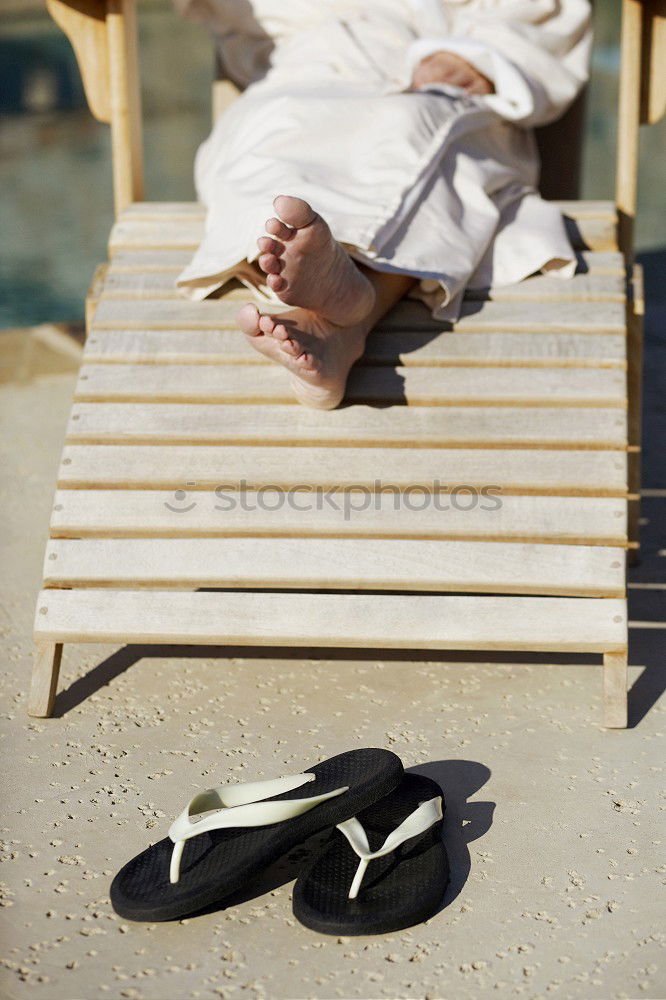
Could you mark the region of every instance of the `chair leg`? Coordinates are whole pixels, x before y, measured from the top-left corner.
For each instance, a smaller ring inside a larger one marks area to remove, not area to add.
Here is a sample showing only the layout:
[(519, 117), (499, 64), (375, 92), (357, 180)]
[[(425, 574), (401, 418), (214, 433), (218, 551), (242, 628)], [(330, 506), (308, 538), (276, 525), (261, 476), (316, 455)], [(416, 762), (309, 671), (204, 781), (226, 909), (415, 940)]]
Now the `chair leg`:
[(52, 713), (55, 701), (63, 644), (52, 642), (39, 642), (36, 646), (30, 690), (28, 702), (28, 715), (38, 717), (49, 717)]
[(627, 649), (621, 652), (605, 653), (603, 659), (603, 725), (608, 728), (626, 728), (628, 723), (627, 672)]

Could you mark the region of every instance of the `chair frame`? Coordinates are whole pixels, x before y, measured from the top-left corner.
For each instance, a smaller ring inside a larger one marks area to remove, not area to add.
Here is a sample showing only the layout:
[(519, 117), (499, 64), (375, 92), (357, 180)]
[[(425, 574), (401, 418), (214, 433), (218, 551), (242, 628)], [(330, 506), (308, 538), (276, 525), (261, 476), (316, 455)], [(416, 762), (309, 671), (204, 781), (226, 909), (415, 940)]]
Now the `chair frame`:
[[(641, 271), (633, 263), (633, 231), (636, 212), (639, 126), (659, 121), (666, 107), (666, 64), (659, 61), (659, 51), (666, 41), (666, 0), (622, 0), (621, 70), (619, 88), (619, 123), (616, 162), (616, 245), (625, 257), (628, 293), (626, 297), (628, 426), (628, 523), (629, 555), (638, 553), (638, 518), (640, 487), (640, 465), (642, 330), (643, 305)], [(71, 40), (78, 61), (90, 110), (97, 119), (111, 125), (114, 197), (116, 217), (144, 197), (141, 110), (136, 0), (45, 0), (50, 14)], [(627, 638), (603, 646), (605, 725), (620, 728), (627, 725)], [(29, 714), (41, 716), (52, 714), (63, 642), (39, 640), (29, 702)], [(212, 98), (213, 118), (217, 118), (239, 91), (224, 77), (218, 61)], [(562, 126), (570, 136), (580, 129), (582, 103), (578, 103)]]

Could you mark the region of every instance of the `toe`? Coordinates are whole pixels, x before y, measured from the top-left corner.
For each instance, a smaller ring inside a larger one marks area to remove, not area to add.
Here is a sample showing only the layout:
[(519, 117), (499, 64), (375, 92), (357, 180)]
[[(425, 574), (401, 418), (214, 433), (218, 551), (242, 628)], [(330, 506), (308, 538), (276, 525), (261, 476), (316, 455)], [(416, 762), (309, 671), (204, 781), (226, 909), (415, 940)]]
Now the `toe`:
[(237, 315), (237, 321), (245, 334), (249, 336), (258, 336), (262, 332), (260, 326), (260, 315), (256, 306), (252, 304), (248, 303), (242, 307)]
[(276, 324), (273, 330), (273, 334), (277, 339), (281, 341), (285, 341), (289, 338), (289, 334), (284, 324)]
[(302, 370), (311, 373), (315, 373), (317, 369), (313, 355), (309, 352), (302, 352), (295, 360), (296, 365)]
[(272, 316), (268, 316), (266, 313), (262, 313), (259, 317), (259, 327), (260, 331), (268, 336), (270, 336), (275, 328), (275, 321)]
[(276, 237), (280, 240), (287, 241), (293, 237), (295, 233), (295, 229), (291, 228), (276, 218), (271, 218), (266, 222), (265, 227), (266, 231), (271, 235)]
[(270, 254), (278, 257), (282, 255), (285, 249), (284, 244), (270, 237), (263, 236), (258, 238), (256, 242), (258, 248), (262, 254)]
[(258, 261), (261, 270), (268, 275), (278, 275), (285, 265), (282, 259), (270, 253), (264, 253), (259, 256)]
[(281, 292), (287, 289), (288, 283), (286, 279), (277, 273), (270, 273), (267, 278), (267, 283), (270, 288), (277, 293)]
[(290, 338), (281, 341), (280, 346), (284, 352), (295, 358), (299, 356), (302, 352), (301, 346), (296, 342)]
[(274, 200), (273, 205), (280, 219), (291, 227), (299, 229), (309, 225), (317, 218), (316, 214), (308, 202), (302, 199), (286, 195), (279, 195)]

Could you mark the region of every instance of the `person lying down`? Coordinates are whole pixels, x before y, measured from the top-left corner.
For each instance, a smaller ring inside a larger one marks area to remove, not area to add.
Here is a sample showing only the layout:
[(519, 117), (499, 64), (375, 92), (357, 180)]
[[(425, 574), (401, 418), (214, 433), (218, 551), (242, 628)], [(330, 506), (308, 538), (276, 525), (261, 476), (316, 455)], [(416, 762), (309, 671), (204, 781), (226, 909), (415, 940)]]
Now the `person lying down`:
[(350, 366), (362, 355), (369, 330), (406, 294), (424, 301), (437, 319), (456, 320), (465, 288), (493, 288), (548, 270), (566, 279), (575, 271), (575, 259), (559, 211), (537, 194), (539, 164), (532, 127), (551, 122), (564, 112), (587, 80), (591, 36), (589, 0), (279, 0), (173, 0), (180, 12), (207, 24), (215, 35), (227, 75), (244, 89), (199, 149), (195, 161), (196, 190), (207, 211), (205, 238), (178, 280), (179, 289), (193, 299), (203, 299), (235, 277), (253, 289), (254, 301), (241, 307), (238, 319), (251, 347), (285, 368), (297, 399), (309, 406), (331, 409), (341, 403)]

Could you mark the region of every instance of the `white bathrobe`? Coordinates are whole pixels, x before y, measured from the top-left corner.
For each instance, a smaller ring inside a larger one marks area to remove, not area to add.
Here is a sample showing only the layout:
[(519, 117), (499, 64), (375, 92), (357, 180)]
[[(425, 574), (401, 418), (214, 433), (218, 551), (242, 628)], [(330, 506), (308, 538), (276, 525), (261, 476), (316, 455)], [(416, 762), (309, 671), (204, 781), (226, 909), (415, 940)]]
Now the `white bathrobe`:
[[(354, 258), (377, 270), (407, 273), (421, 279), (414, 291), (440, 319), (456, 319), (465, 287), (491, 287), (516, 282), (541, 269), (569, 277), (576, 262), (558, 210), (537, 196), (538, 160), (532, 126), (548, 123), (563, 113), (587, 80), (591, 36), (589, 0), (252, 0), (173, 0), (181, 12), (206, 23), (215, 33), (227, 71), (246, 91), (218, 121), (196, 155), (195, 178), (198, 196), (208, 209), (204, 240), (177, 282), (184, 294), (200, 300), (235, 276), (269, 300), (275, 300), (257, 266), (256, 237), (262, 234), (276, 194), (292, 194), (309, 200)], [(409, 90), (413, 69), (422, 58), (441, 49), (459, 54), (494, 83), (494, 95), (473, 97), (451, 86), (431, 85), (417, 92)]]

